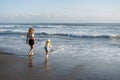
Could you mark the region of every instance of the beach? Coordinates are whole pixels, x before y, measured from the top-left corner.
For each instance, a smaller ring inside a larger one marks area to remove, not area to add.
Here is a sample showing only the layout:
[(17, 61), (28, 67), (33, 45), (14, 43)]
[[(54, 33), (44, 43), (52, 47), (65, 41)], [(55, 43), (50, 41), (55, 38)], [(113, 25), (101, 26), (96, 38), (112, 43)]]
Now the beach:
[(22, 75), (24, 75), (24, 71), (23, 73), (24, 69), (24, 65), (26, 65), (22, 62), (23, 60), (16, 57), (12, 55), (4, 55), (3, 53), (1, 54), (0, 55), (0, 79), (3, 80), (15, 80), (13, 79), (21, 80), (22, 79)]
[[(48, 74), (47, 76), (47, 71), (43, 71), (46, 69), (44, 68), (46, 67), (42, 68), (44, 70), (40, 72), (35, 70), (33, 64), (35, 63), (31, 61), (33, 60), (31, 59), (34, 59), (28, 56), (28, 59), (26, 59), (14, 56), (15, 55), (9, 55), (5, 53), (0, 53), (0, 80), (56, 80), (54, 75), (54, 77), (51, 76), (50, 78)], [(43, 66), (45, 66), (45, 65), (44, 63)]]
[[(88, 62), (82, 61), (80, 61), (80, 64), (75, 64), (76, 62), (75, 60), (69, 61), (71, 59), (63, 59), (65, 60), (63, 63), (63, 60), (59, 60), (55, 58), (53, 59), (57, 61), (52, 61), (51, 59), (51, 63), (49, 59), (47, 61), (46, 59), (42, 62), (38, 63), (40, 64), (39, 66), (34, 63), (33, 56), (32, 58), (28, 56), (28, 58), (23, 58), (12, 55), (5, 54), (1, 53), (0, 56), (0, 80), (62, 80), (60, 79), (65, 80), (118, 80), (120, 79), (119, 72), (120, 74), (120, 70), (119, 68), (120, 64), (117, 65), (115, 64), (98, 63), (89, 61)], [(40, 60), (42, 61), (41, 58)], [(74, 67), (73, 65), (74, 62)], [(67, 67), (62, 67), (65, 66)], [(71, 64), (72, 62), (72, 66)]]
[[(14, 25), (10, 24), (6, 24), (4, 25), (0, 25), (0, 76), (0, 80), (120, 80), (120, 75), (119, 77), (120, 69), (119, 70), (120, 63), (120, 37), (119, 32), (120, 28), (120, 24), (25, 24), (16, 24)], [(29, 49), (29, 45), (25, 43), (27, 32), (31, 25), (32, 25), (35, 30), (35, 36), (36, 40), (35, 41), (34, 56), (29, 57), (28, 54)], [(44, 49), (45, 41), (50, 38), (51, 42), (53, 51), (49, 53), (49, 56), (47, 60), (45, 57), (45, 51)]]
[(0, 80), (120, 80), (120, 0), (0, 0)]

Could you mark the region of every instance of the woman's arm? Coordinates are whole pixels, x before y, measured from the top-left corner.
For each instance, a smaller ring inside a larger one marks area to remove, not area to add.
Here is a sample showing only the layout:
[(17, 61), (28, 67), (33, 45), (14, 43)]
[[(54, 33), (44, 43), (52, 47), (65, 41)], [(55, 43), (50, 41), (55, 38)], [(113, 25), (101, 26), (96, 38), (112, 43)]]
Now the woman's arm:
[(35, 39), (34, 34), (32, 34), (32, 39), (36, 40)]
[(28, 35), (27, 33), (26, 44), (28, 44)]

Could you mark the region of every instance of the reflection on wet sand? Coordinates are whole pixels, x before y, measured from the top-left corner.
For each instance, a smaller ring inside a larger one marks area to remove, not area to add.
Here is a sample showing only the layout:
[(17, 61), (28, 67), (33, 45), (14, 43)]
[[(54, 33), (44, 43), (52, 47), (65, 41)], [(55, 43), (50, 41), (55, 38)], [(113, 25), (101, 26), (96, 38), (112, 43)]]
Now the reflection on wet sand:
[(44, 62), (45, 66), (46, 71), (50, 70), (49, 69), (48, 57), (45, 58), (45, 64)]
[(33, 60), (33, 56), (29, 56), (29, 62), (28, 67), (33, 68), (34, 61)]

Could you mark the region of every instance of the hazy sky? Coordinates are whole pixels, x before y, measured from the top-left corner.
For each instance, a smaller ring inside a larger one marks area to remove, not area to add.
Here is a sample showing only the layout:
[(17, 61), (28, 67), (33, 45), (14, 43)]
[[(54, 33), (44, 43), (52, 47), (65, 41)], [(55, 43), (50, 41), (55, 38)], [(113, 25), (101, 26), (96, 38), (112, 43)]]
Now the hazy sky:
[(49, 23), (52, 22), (52, 23), (56, 22), (61, 23), (72, 22), (81, 23), (86, 22), (84, 23), (91, 22), (114, 22), (119, 23), (120, 21), (120, 0), (0, 0), (0, 23), (9, 22), (26, 23), (30, 22), (35, 23), (39, 22), (41, 23), (45, 22)]

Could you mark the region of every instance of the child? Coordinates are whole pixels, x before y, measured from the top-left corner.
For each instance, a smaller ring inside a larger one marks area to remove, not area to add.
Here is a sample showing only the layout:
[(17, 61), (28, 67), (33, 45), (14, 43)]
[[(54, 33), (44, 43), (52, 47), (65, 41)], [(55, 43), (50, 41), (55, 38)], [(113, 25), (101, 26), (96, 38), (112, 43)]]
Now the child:
[(48, 53), (50, 49), (51, 43), (50, 39), (49, 38), (46, 42), (45, 47), (46, 55), (46, 59), (48, 57)]

